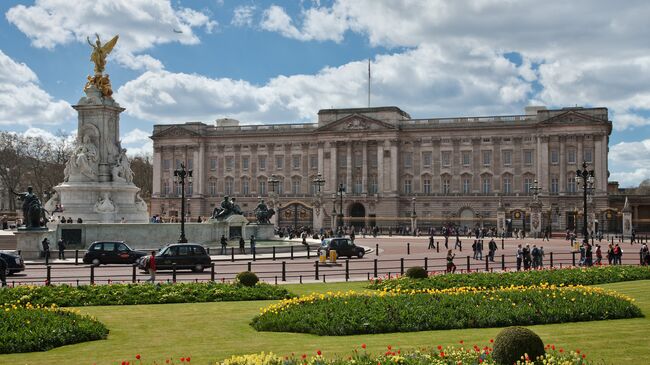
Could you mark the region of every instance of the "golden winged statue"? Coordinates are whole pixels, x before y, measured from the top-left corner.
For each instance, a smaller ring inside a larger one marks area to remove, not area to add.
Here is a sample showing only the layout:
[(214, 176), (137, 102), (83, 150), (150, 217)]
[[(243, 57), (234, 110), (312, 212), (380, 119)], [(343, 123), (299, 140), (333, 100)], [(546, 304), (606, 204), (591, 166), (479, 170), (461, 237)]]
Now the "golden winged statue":
[(116, 44), (119, 37), (118, 34), (109, 41), (102, 45), (98, 34), (95, 35), (97, 39), (95, 44), (92, 43), (88, 37), (87, 38), (88, 43), (93, 49), (91, 54), (90, 59), (95, 65), (94, 69), (95, 75), (101, 75), (105, 68), (106, 63), (106, 59)]

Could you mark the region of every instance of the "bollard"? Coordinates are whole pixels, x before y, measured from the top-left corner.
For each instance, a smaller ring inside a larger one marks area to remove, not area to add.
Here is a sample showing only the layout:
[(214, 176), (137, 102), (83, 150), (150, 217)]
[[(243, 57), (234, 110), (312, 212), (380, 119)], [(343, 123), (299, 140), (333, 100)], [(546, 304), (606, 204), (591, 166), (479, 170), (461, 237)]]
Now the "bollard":
[(374, 259), (374, 263), (373, 274), (376, 279), (378, 276), (378, 260), (376, 259)]
[(315, 261), (314, 268), (315, 266), (315, 280), (319, 280), (319, 265), (318, 261)]
[(488, 272), (489, 272), (489, 255), (486, 255), (485, 258), (485, 271)]
[(251, 247), (253, 257), (253, 261), (256, 261), (256, 250), (252, 248)]
[(436, 252), (439, 253), (440, 251), (439, 252), (440, 248), (440, 242), (437, 242), (436, 248)]
[(45, 251), (45, 265), (49, 265), (49, 260), (50, 254), (48, 250), (46, 253)]
[(299, 283), (302, 284), (303, 284), (302, 275), (300, 275), (299, 278)]
[(276, 248), (274, 245), (272, 248), (272, 260), (275, 261), (276, 259)]
[(307, 258), (310, 259), (310, 247), (308, 246), (306, 246)]
[(91, 265), (90, 268), (90, 284), (93, 285), (94, 285), (94, 267), (95, 269), (94, 265)]
[(286, 262), (284, 261), (282, 261), (282, 281), (285, 282), (286, 280)]
[(505, 255), (503, 254), (501, 255), (502, 263), (502, 271), (505, 271), (506, 268), (505, 263)]
[(290, 259), (293, 260), (294, 258), (294, 246), (292, 246), (294, 245), (290, 246)]
[(51, 285), (51, 267), (49, 264), (47, 267), (47, 275), (46, 284), (47, 286)]
[(501, 248), (503, 251), (504, 247), (504, 238), (501, 239), (501, 244), (502, 248)]
[(345, 274), (346, 282), (349, 281), (349, 259), (346, 259), (345, 264)]
[(215, 264), (213, 261), (210, 266), (211, 266), (211, 279), (210, 279), (213, 283), (215, 280)]
[(79, 252), (78, 248), (76, 251), (75, 249), (75, 265), (78, 265)]
[(247, 271), (251, 272), (252, 270), (252, 263), (249, 261), (247, 264)]
[(404, 258), (400, 258), (400, 275), (404, 275)]
[(552, 268), (554, 267), (553, 252), (550, 252), (550, 267)]
[(375, 248), (376, 256), (380, 255), (379, 254), (379, 246), (380, 245), (376, 244), (376, 250)]
[(176, 263), (172, 263), (172, 282), (175, 283), (176, 283), (176, 273), (177, 275), (176, 268)]
[(467, 271), (468, 273), (471, 272), (470, 262), (470, 258), (471, 257), (467, 256), (466, 263), (467, 267)]
[(136, 272), (137, 268), (136, 265), (133, 265), (132, 268), (132, 283), (136, 283)]
[(231, 262), (234, 262), (235, 261), (234, 252), (234, 247), (231, 247)]
[(425, 271), (429, 272), (428, 271), (428, 257), (424, 257), (424, 267)]
[(575, 252), (572, 252), (572, 265), (575, 266), (576, 266), (576, 263)]
[(323, 278), (323, 283), (326, 283), (326, 276), (324, 273)]
[(278, 285), (277, 276), (277, 275), (273, 278), (275, 278), (275, 285)]
[(407, 242), (407, 255), (410, 255), (410, 244), (411, 243)]

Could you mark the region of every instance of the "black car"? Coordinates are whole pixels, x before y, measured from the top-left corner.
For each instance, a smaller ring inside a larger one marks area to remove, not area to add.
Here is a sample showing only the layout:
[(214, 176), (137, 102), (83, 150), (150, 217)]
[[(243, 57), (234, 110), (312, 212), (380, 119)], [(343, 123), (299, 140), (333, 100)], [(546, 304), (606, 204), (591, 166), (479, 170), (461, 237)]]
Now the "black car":
[(5, 275), (11, 275), (15, 273), (20, 272), (25, 270), (25, 265), (24, 261), (21, 256), (15, 253), (3, 251), (4, 252), (0, 252), (0, 256), (7, 264), (7, 269)]
[[(170, 244), (165, 246), (158, 251), (155, 256), (156, 270), (169, 270), (173, 268), (174, 263), (177, 269), (190, 269), (195, 272), (201, 272), (211, 264), (211, 259), (204, 247), (198, 244), (188, 243), (178, 243), (176, 244)], [(138, 260), (138, 267), (146, 271), (146, 258), (142, 258)]]
[(132, 250), (124, 241), (98, 241), (91, 244), (83, 258), (83, 262), (87, 264), (92, 264), (96, 266), (102, 264), (135, 264), (139, 258), (145, 256), (146, 252)]
[(322, 241), (320, 249), (325, 252), (328, 257), (329, 255), (329, 251), (333, 248), (336, 252), (338, 257), (344, 256), (351, 257), (355, 256), (356, 257), (361, 258), (364, 256), (365, 252), (364, 248), (357, 246), (348, 238), (327, 238)]

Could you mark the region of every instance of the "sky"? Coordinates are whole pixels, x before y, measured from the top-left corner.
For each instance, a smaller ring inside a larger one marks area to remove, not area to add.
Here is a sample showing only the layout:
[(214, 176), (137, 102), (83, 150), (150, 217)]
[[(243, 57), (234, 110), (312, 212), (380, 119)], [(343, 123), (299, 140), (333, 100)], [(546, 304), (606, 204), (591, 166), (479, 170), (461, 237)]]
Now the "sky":
[(74, 106), (81, 96), (87, 75), (93, 72), (88, 41), (98, 34), (104, 42), (119, 33), (119, 42), (109, 57), (106, 71), (110, 76), (116, 100), (125, 108), (120, 127), (122, 144), (131, 154), (152, 153), (150, 135), (154, 124), (194, 122), (210, 123), (225, 117), (241, 120), (242, 124), (315, 122), (319, 108), (367, 107), (368, 59), (371, 64), (371, 106), (398, 106), (415, 118), (431, 118), (522, 114), (526, 105), (544, 105), (550, 108), (573, 106), (608, 108), (613, 125), (609, 148), (610, 181), (618, 181), (622, 187), (633, 187), (650, 177), (650, 26), (650, 2), (595, 0), (331, 0), (273, 1), (187, 0), (48, 0), (26, 1), (0, 0), (0, 113), (0, 130), (49, 137), (61, 132), (75, 134), (77, 123)]

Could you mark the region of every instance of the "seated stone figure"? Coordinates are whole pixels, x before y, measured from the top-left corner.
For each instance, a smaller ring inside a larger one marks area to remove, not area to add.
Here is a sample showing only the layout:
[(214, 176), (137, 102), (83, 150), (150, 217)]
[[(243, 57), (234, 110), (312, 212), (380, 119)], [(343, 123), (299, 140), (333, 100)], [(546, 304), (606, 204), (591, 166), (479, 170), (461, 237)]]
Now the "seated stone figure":
[(215, 208), (213, 212), (212, 218), (221, 220), (236, 214), (241, 215), (242, 212), (239, 206), (234, 203), (234, 198), (231, 200), (229, 196), (225, 196), (220, 204), (221, 208)]
[(265, 204), (263, 199), (260, 198), (260, 201), (254, 211), (258, 223), (261, 224), (270, 224), (270, 219), (275, 213), (273, 209), (269, 209), (266, 204)]

